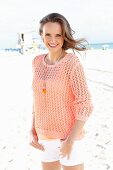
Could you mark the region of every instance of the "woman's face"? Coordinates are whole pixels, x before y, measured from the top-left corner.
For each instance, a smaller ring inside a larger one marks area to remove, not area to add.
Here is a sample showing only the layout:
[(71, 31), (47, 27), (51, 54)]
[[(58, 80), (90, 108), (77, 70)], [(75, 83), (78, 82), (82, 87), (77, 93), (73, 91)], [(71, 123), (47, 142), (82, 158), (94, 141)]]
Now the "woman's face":
[(61, 50), (62, 46), (63, 46), (64, 40), (62, 33), (62, 29), (60, 24), (56, 22), (55, 23), (50, 22), (46, 23), (43, 27), (42, 34), (42, 38), (45, 45), (48, 49), (50, 52), (56, 52), (60, 50)]

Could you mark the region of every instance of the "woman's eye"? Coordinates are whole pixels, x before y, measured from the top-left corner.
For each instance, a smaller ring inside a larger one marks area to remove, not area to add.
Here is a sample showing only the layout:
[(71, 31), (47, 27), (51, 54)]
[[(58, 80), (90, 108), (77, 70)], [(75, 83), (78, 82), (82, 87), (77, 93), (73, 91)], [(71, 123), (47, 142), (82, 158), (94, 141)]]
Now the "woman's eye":
[(61, 37), (61, 34), (57, 34), (56, 37)]
[(50, 36), (50, 34), (46, 34), (46, 36)]

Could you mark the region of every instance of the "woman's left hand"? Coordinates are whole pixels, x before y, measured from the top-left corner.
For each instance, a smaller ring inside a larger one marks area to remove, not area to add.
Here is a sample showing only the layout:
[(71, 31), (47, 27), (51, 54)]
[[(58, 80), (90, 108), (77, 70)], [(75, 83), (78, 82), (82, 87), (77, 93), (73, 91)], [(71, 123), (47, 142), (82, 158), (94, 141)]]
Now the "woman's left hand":
[(67, 156), (67, 160), (68, 159), (70, 158), (71, 150), (72, 152), (73, 143), (72, 143), (67, 140), (63, 140), (65, 141), (61, 141), (60, 155), (62, 158), (66, 156)]

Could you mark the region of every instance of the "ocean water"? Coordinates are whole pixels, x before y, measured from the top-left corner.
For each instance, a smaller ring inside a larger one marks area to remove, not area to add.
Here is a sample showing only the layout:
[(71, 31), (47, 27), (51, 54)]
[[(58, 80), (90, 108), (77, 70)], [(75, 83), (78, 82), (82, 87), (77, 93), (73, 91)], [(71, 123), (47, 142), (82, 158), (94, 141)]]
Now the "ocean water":
[[(113, 43), (92, 43), (94, 44), (89, 44), (88, 47), (88, 49), (103, 49), (104, 50), (109, 49), (113, 49)], [(13, 51), (20, 52), (20, 48), (5, 48), (1, 50), (8, 51)], [(40, 49), (45, 49), (44, 45), (41, 43), (40, 43), (36, 46)], [(29, 48), (29, 47), (28, 46), (28, 48)], [(31, 48), (32, 48), (32, 47), (31, 46)]]
[(103, 49), (104, 50), (109, 49), (113, 49), (113, 43), (93, 43), (95, 44), (90, 44), (89, 43), (88, 48), (93, 49)]

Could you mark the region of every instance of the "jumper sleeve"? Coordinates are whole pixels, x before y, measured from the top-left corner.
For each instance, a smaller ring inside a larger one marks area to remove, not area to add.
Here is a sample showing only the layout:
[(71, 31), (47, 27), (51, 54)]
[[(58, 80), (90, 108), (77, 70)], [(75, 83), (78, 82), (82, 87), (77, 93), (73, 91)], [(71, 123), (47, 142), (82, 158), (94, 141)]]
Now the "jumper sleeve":
[(72, 103), (72, 107), (73, 113), (76, 119), (77, 120), (86, 121), (90, 115), (93, 109), (93, 106), (91, 102), (91, 96), (89, 91), (88, 88), (85, 75), (84, 72), (84, 70), (82, 65), (79, 60), (78, 62), (77, 60), (76, 65), (75, 63), (71, 72), (71, 76), (70, 80), (72, 91), (74, 95), (74, 102)]

